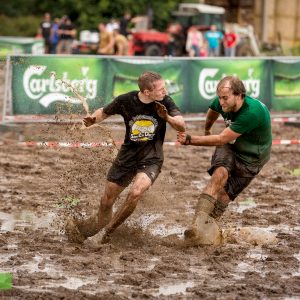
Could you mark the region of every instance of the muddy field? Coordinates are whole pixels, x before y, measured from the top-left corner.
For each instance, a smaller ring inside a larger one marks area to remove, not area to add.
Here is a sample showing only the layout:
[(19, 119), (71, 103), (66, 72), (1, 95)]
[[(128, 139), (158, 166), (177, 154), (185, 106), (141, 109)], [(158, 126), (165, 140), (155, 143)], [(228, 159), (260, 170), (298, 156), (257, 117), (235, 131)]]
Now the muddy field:
[[(68, 214), (88, 215), (97, 208), (103, 189), (106, 173), (119, 146), (88, 149), (25, 147), (16, 144), (19, 139), (42, 141), (94, 142), (107, 141), (112, 137), (117, 141), (121, 141), (125, 130), (122, 126), (109, 124), (82, 131), (79, 126), (52, 124), (35, 124), (22, 126), (22, 135), (14, 132), (1, 133), (1, 140), (10, 144), (0, 145), (0, 272), (12, 272), (14, 289), (0, 292), (1, 299), (198, 299), (300, 299), (300, 164), (299, 145), (273, 145), (271, 160), (247, 189), (232, 203), (219, 223), (223, 230), (235, 230), (236, 235), (220, 247), (191, 247), (184, 244), (183, 231), (190, 224), (197, 198), (209, 178), (206, 172), (214, 148), (165, 145), (165, 162), (162, 172), (156, 182), (140, 201), (136, 210), (126, 223), (120, 226), (113, 236), (111, 242), (96, 249), (87, 243), (83, 245), (70, 244), (64, 235), (63, 224)], [(274, 139), (300, 139), (300, 128), (286, 126), (279, 123), (273, 123)], [(264, 236), (248, 240), (239, 235), (240, 228), (246, 228)], [(191, 133), (202, 133), (203, 122), (187, 124)], [(165, 140), (175, 141), (175, 133), (170, 128)], [(269, 243), (265, 236), (276, 235), (277, 244)], [(126, 189), (117, 202), (117, 206), (125, 199)], [(218, 132), (223, 128), (218, 124), (213, 131)]]

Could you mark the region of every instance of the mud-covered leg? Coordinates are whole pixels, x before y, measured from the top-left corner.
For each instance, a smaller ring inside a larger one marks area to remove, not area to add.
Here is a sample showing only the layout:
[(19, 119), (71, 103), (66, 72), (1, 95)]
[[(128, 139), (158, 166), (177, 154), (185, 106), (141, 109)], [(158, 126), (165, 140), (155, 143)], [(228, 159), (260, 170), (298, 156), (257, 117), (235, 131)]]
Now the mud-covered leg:
[(195, 212), (191, 227), (184, 232), (185, 239), (189, 240), (190, 239), (197, 240), (197, 244), (209, 245), (216, 244), (220, 244), (222, 236), (220, 229), (214, 218), (210, 216), (215, 208), (216, 198), (225, 185), (228, 178), (228, 172), (224, 167), (220, 167), (215, 170), (207, 186), (204, 191), (200, 196)]
[(116, 228), (120, 225), (133, 213), (142, 194), (150, 187), (152, 183), (150, 179), (146, 174), (141, 172), (137, 174), (133, 184), (131, 188), (125, 201), (114, 215), (109, 223), (105, 228), (105, 232), (102, 238), (102, 243), (107, 243), (110, 239), (110, 235), (114, 232)]
[(215, 204), (214, 210), (211, 212), (210, 216), (217, 220), (223, 215), (227, 208), (231, 200), (225, 190), (223, 189), (219, 194), (219, 195)]
[(192, 241), (197, 244), (204, 245), (215, 245), (221, 243), (221, 233), (219, 227), (213, 218), (208, 215), (213, 211), (216, 199), (209, 195), (202, 193), (199, 198), (197, 206), (191, 227), (184, 232), (185, 239)]
[(111, 219), (112, 215), (112, 207), (107, 208), (103, 208), (103, 205), (101, 204), (99, 211), (87, 219), (83, 220), (80, 220), (76, 222), (79, 230), (86, 238), (92, 236), (96, 234), (103, 228), (108, 224)]
[(65, 231), (69, 241), (77, 243), (83, 243), (86, 238), (93, 236), (96, 234), (110, 222), (112, 215), (112, 207), (115, 201), (124, 188), (116, 184), (111, 182), (107, 182), (104, 194), (101, 200), (100, 206), (98, 212), (94, 214), (90, 217), (86, 219), (77, 219), (71, 218), (66, 222)]

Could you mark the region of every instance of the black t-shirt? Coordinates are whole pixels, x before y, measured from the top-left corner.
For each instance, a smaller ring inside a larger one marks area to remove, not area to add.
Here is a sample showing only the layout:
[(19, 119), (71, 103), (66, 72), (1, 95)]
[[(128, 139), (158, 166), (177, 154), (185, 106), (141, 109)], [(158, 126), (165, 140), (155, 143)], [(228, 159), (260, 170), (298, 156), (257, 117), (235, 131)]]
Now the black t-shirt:
[[(105, 106), (103, 110), (105, 114), (110, 115), (119, 114), (123, 117), (126, 128), (126, 133), (124, 143), (119, 152), (116, 162), (120, 164), (126, 163), (127, 165), (138, 161), (142, 161), (146, 164), (149, 163), (162, 164), (163, 160), (163, 145), (166, 129), (166, 121), (158, 116), (154, 102), (148, 104), (142, 103), (138, 97), (138, 91), (133, 91), (116, 97), (110, 104)], [(180, 111), (170, 96), (165, 96), (163, 100), (159, 102), (166, 107), (169, 115), (174, 116), (181, 115)]]
[(52, 23), (47, 21), (44, 21), (40, 23), (41, 33), (43, 37), (43, 38), (48, 39), (50, 38)]
[[(75, 27), (72, 23), (70, 24), (64, 24), (64, 23), (59, 26), (60, 31), (61, 30), (63, 30), (70, 31), (75, 29)], [(73, 35), (65, 33), (64, 33), (60, 35), (60, 39), (66, 40), (70, 40), (74, 39)]]

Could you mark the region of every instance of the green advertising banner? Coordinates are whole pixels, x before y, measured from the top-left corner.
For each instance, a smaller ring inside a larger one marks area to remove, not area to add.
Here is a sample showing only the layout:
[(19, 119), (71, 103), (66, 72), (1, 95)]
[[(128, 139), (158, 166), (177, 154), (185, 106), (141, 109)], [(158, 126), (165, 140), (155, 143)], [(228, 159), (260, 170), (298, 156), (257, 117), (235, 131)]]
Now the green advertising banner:
[(300, 61), (298, 57), (298, 60), (288, 60), (274, 61), (273, 64), (274, 88), (273, 92), (274, 92), (272, 107), (275, 110), (300, 110)]
[(3, 290), (8, 290), (12, 289), (12, 280), (13, 278), (11, 273), (0, 273), (0, 291)]
[(62, 57), (40, 56), (11, 57), (12, 67), (12, 84), (13, 106), (13, 114), (47, 114), (70, 113), (84, 113), (83, 107), (81, 102), (72, 91), (73, 87), (81, 95), (85, 97), (90, 108), (92, 110), (104, 104), (104, 98), (107, 93), (105, 89), (106, 73), (106, 60), (101, 58), (91, 57), (72, 56)]
[(185, 99), (189, 102), (187, 110), (191, 112), (202, 112), (206, 111), (209, 105), (210, 101), (216, 97), (216, 88), (219, 80), (228, 75), (234, 75), (239, 77), (243, 81), (247, 91), (247, 94), (252, 97), (257, 98), (269, 107), (271, 106), (271, 99), (269, 91), (270, 81), (269, 76), (270, 62), (268, 61), (256, 59), (247, 60), (237, 59), (233, 60), (217, 59), (205, 60), (187, 61), (188, 66), (186, 67), (187, 73), (185, 77), (186, 79), (184, 84), (185, 88)]
[(107, 95), (108, 100), (124, 93), (134, 90), (138, 90), (138, 83), (137, 85), (138, 77), (145, 71), (151, 71), (158, 72), (164, 78), (168, 92), (178, 106), (183, 110), (186, 108), (183, 93), (183, 66), (184, 62), (179, 60), (173, 61), (161, 59), (144, 60), (134, 59), (111, 59), (109, 65), (108, 79), (107, 81), (108, 85), (107, 89), (109, 92)]
[(42, 39), (28, 38), (16, 37), (12, 37), (0, 36), (0, 56), (12, 55), (23, 54), (30, 54), (39, 55), (44, 53), (44, 40)]
[(161, 74), (165, 80), (168, 92), (182, 112), (198, 113), (207, 111), (210, 102), (216, 95), (216, 88), (220, 79), (227, 75), (235, 75), (242, 79), (245, 85), (248, 95), (257, 98), (271, 108), (277, 110), (300, 110), (300, 61), (291, 60), (282, 62), (271, 59), (234, 59), (230, 60), (222, 58), (206, 59), (197, 59), (147, 58), (135, 57), (125, 58), (75, 55), (71, 56), (39, 56), (21, 55), (11, 57), (12, 73), (11, 80), (13, 115), (23, 115), (42, 114), (49, 115), (74, 113), (79, 114), (85, 114), (82, 104), (74, 91), (86, 98), (91, 112), (108, 103), (115, 97), (123, 93), (138, 89), (137, 81), (140, 74), (147, 70), (155, 71)]

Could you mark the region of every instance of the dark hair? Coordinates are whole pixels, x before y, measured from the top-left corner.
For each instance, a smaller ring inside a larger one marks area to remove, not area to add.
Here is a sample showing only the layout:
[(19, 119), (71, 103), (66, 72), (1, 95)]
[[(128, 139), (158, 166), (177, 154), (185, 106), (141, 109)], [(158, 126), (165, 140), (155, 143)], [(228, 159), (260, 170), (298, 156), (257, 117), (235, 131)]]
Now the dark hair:
[(161, 75), (155, 72), (149, 71), (145, 71), (147, 72), (142, 73), (138, 79), (138, 85), (141, 92), (145, 91), (147, 89), (151, 91), (154, 89), (154, 83), (157, 81), (162, 80), (162, 79)]
[(246, 94), (246, 90), (244, 85), (243, 83), (238, 77), (234, 76), (226, 76), (220, 80), (217, 86), (217, 93), (221, 87), (222, 88), (227, 82), (230, 84), (230, 87), (229, 87), (234, 95), (241, 95), (243, 99), (244, 98)]

